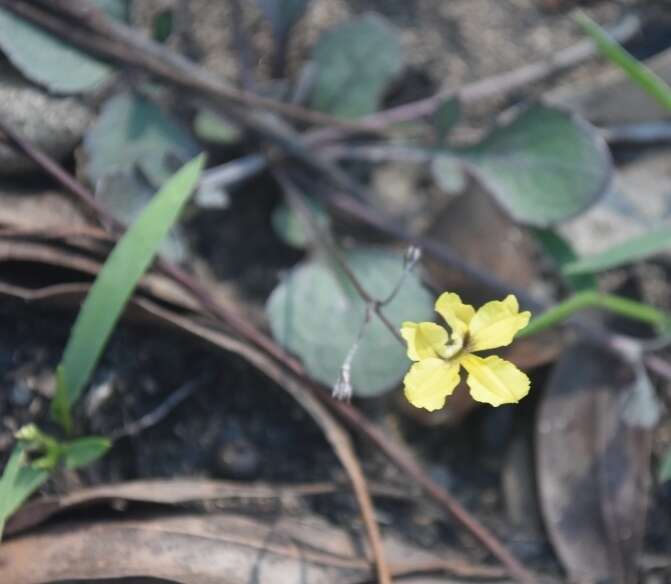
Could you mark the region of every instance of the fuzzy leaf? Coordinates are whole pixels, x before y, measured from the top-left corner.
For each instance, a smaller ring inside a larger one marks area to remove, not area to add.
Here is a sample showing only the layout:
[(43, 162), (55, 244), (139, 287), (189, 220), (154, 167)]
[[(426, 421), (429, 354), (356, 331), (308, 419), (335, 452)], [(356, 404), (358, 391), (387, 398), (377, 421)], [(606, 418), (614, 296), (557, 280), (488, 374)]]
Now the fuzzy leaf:
[[(267, 311), (274, 337), (285, 347), (298, 355), (311, 375), (324, 384), (333, 386), (338, 379), (345, 358), (356, 340), (365, 314), (365, 305), (342, 274), (338, 278), (327, 264), (316, 260), (301, 264), (274, 290), (267, 304)], [(400, 381), (410, 364), (405, 354), (405, 350), (379, 320), (373, 316), (365, 331), (352, 363), (352, 384), (355, 394), (362, 396), (374, 396), (394, 388)], [(392, 291), (403, 271), (403, 259), (396, 254), (380, 250), (360, 249), (346, 254), (346, 262), (372, 298), (383, 299)], [(399, 327), (404, 320), (429, 320), (433, 318), (432, 297), (413, 274), (409, 274), (395, 298), (383, 311), (393, 325)]]
[(154, 188), (158, 188), (183, 164), (198, 154), (199, 148), (189, 133), (151, 101), (139, 95), (130, 93), (122, 93), (113, 97), (106, 102), (97, 121), (86, 134), (83, 145), (86, 156), (85, 172), (91, 182), (95, 184), (106, 176), (118, 174), (129, 175), (139, 170)]
[(313, 58), (316, 65), (316, 77), (310, 103), (315, 109), (345, 118), (355, 118), (376, 111), (381, 97), (391, 80), (398, 75), (403, 65), (403, 55), (398, 32), (388, 23), (379, 16), (372, 14), (367, 14), (326, 32), (320, 37), (315, 48)]
[(580, 213), (596, 202), (610, 188), (613, 172), (612, 159), (604, 141), (588, 122), (562, 110), (541, 105), (534, 105), (524, 111), (508, 124), (497, 128), (478, 145), (458, 152), (474, 174), (512, 218), (522, 223), (544, 227), (566, 220)]
[[(29, 79), (56, 93), (78, 93), (92, 90), (109, 78), (114, 71), (109, 65), (91, 57), (78, 49), (62, 41), (50, 33), (20, 18), (5, 8), (0, 8), (0, 46), (11, 62)], [(128, 0), (93, 0), (97, 5), (111, 16), (125, 20), (128, 16)]]

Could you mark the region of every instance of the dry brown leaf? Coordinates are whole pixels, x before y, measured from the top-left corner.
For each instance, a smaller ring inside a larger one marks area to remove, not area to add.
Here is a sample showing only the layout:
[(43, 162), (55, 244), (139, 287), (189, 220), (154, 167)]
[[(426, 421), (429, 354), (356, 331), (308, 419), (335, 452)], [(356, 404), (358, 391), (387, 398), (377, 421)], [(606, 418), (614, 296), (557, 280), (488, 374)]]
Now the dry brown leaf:
[[(25, 263), (51, 266), (79, 272), (89, 277), (97, 275), (102, 264), (95, 258), (88, 254), (81, 253), (71, 247), (67, 248), (54, 242), (42, 241), (33, 241), (22, 238), (15, 238), (0, 234), (0, 266), (5, 274), (9, 274), (9, 267), (2, 264)], [(140, 289), (160, 300), (194, 312), (201, 312), (200, 305), (189, 295), (167, 278), (158, 274), (147, 274), (140, 282)], [(36, 271), (38, 278), (41, 272)], [(51, 284), (51, 281), (43, 284)]]
[[(366, 542), (348, 530), (339, 529), (314, 516), (269, 518), (263, 519), (229, 513), (191, 514), (155, 516), (142, 520), (123, 520), (66, 522), (34, 534), (8, 540), (0, 548), (0, 563), (3, 580), (15, 584), (38, 584), (55, 580), (82, 579), (86, 581), (107, 578), (153, 577), (191, 584), (231, 584), (300, 582), (307, 584), (343, 584), (366, 581), (371, 577), (370, 562), (361, 554)], [(403, 579), (407, 583), (445, 582), (444, 571), (482, 578), (501, 578), (501, 569), (471, 566), (447, 552), (438, 555), (425, 552), (398, 538), (388, 538), (385, 543), (389, 557), (403, 558), (402, 564), (393, 568), (395, 575), (424, 571), (443, 572), (438, 578), (423, 576)]]
[[(434, 222), (426, 235), (439, 242), (445, 243), (465, 260), (497, 276), (504, 282), (509, 282), (519, 288), (529, 288), (539, 279), (538, 264), (535, 260), (536, 246), (532, 239), (497, 207), (492, 198), (475, 184), (471, 184), (468, 191), (454, 199)], [(431, 279), (438, 289), (459, 292), (471, 303), (480, 304), (491, 299), (482, 285), (458, 271), (427, 258), (426, 262)]]
[(57, 191), (43, 191), (21, 190), (1, 185), (0, 190), (0, 225), (7, 226), (37, 229), (60, 227), (83, 227), (89, 223), (81, 209), (67, 194)]
[(624, 584), (635, 582), (636, 560), (641, 549), (648, 495), (650, 446), (650, 432), (626, 425), (622, 420), (622, 398), (631, 382), (631, 374), (625, 366), (613, 361), (613, 356), (589, 345), (578, 344), (563, 353), (552, 374), (542, 401), (537, 422), (537, 467), (541, 504), (547, 528), (554, 547), (569, 577), (577, 581), (611, 581)]
[[(79, 490), (59, 497), (44, 497), (24, 505), (10, 518), (5, 529), (7, 535), (16, 534), (39, 525), (55, 515), (59, 515), (80, 508), (105, 505), (115, 505), (119, 503), (141, 503), (159, 505), (183, 505), (188, 503), (230, 500), (270, 500), (329, 494), (343, 491), (343, 487), (329, 482), (288, 485), (279, 485), (192, 478), (187, 479), (153, 480), (128, 481), (124, 483), (98, 486)], [(371, 487), (371, 491), (378, 495), (396, 498), (406, 496), (398, 490), (379, 485)]]

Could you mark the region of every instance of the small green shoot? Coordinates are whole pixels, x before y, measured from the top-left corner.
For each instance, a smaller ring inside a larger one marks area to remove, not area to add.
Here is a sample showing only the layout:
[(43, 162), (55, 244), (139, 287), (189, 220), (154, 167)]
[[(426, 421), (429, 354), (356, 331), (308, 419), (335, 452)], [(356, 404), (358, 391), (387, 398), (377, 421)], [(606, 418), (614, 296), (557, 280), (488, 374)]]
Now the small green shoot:
[(573, 295), (532, 319), (528, 326), (517, 334), (519, 338), (536, 334), (546, 329), (561, 323), (578, 311), (590, 308), (599, 308), (619, 315), (628, 318), (640, 321), (653, 326), (662, 332), (668, 332), (671, 328), (671, 315), (646, 304), (633, 300), (610, 294), (603, 293), (593, 290), (586, 290)]
[(1, 539), (7, 519), (39, 488), (45, 483), (49, 476), (49, 471), (38, 469), (28, 463), (27, 454), (23, 445), (19, 443), (14, 448), (0, 479), (0, 539)]
[(613, 39), (609, 36), (607, 32), (583, 12), (579, 12), (575, 18), (578, 23), (593, 40), (602, 54), (613, 63), (621, 68), (629, 77), (635, 83), (668, 110), (671, 110), (671, 88), (666, 82), (628, 52)]
[(69, 469), (75, 469), (93, 462), (105, 454), (111, 446), (110, 440), (103, 437), (85, 437), (69, 441), (61, 442), (43, 432), (32, 423), (20, 429), (16, 434), (18, 443), (15, 447), (0, 479), (0, 541), (7, 520), (31, 495), (45, 483), (51, 473), (61, 465)]
[(164, 185), (117, 244), (104, 264), (82, 306), (67, 344), (58, 372), (57, 392), (52, 405), (52, 412), (56, 420), (71, 434), (72, 428), (70, 409), (84, 389), (123, 310), (139, 281), (154, 259), (161, 243), (178, 218), (180, 213), (197, 183), (204, 164), (204, 155), (200, 155), (185, 165)]

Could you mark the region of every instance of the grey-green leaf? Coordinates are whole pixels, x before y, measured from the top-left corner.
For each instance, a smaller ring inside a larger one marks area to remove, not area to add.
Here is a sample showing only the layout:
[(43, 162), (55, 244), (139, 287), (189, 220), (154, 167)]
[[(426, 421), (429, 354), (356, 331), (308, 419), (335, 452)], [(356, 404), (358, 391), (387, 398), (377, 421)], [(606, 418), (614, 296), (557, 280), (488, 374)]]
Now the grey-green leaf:
[(605, 142), (588, 122), (566, 111), (538, 104), (527, 108), (511, 122), (496, 129), (477, 146), (459, 151), (475, 175), (513, 219), (533, 226), (546, 227), (573, 217), (598, 201), (610, 189), (613, 173), (613, 163)]
[(603, 252), (581, 258), (565, 265), (563, 272), (568, 275), (572, 275), (588, 273), (596, 273), (642, 260), (661, 252), (671, 250), (671, 224), (654, 230), (645, 234), (612, 247)]
[(399, 33), (388, 23), (379, 16), (372, 14), (366, 14), (326, 32), (320, 37), (315, 48), (313, 58), (316, 65), (316, 77), (310, 103), (315, 109), (345, 118), (354, 118), (374, 112), (378, 108), (379, 102), (390, 81), (399, 74), (403, 66), (403, 53), (399, 38)]
[(95, 184), (106, 176), (120, 173), (128, 176), (139, 169), (154, 188), (159, 187), (183, 164), (195, 156), (200, 149), (189, 133), (155, 104), (144, 97), (133, 93), (123, 93), (113, 97), (106, 102), (97, 121), (89, 130), (85, 136), (83, 145), (86, 156), (85, 171), (90, 181)]
[[(309, 238), (304, 221), (285, 202), (276, 207), (273, 211), (271, 219), (273, 228), (276, 233), (284, 242), (293, 247), (301, 249), (307, 246)], [(330, 222), (329, 217), (324, 207), (316, 199), (306, 199), (312, 208), (316, 219), (320, 226), (327, 228)]]
[[(73, 46), (65, 43), (50, 33), (20, 18), (7, 9), (0, 7), (0, 46), (9, 59), (26, 77), (56, 93), (78, 93), (92, 90), (108, 79), (114, 71), (109, 65), (91, 57)], [(121, 19), (128, 19), (128, 0), (94, 0), (95, 4), (112, 16)]]
[(62, 424), (67, 425), (64, 406), (70, 407), (77, 400), (95, 367), (113, 329), (138, 282), (153, 260), (161, 243), (178, 218), (191, 193), (198, 182), (204, 163), (204, 156), (200, 155), (185, 165), (157, 193), (115, 247), (100, 271), (82, 306), (67, 344), (59, 370), (60, 378), (55, 399), (53, 413)]
[[(317, 380), (332, 387), (338, 379), (343, 362), (356, 339), (365, 315), (365, 305), (344, 276), (336, 277), (333, 270), (323, 261), (313, 260), (296, 267), (273, 292), (267, 304), (267, 310), (273, 335), (283, 346), (300, 357), (309, 373)], [(400, 381), (410, 365), (404, 349), (379, 320), (373, 316), (365, 332), (352, 364), (352, 384), (355, 395), (374, 396), (394, 388)], [(403, 260), (400, 255), (376, 249), (359, 249), (345, 254), (347, 263), (372, 298), (383, 299), (389, 295), (403, 273)], [(433, 316), (432, 297), (413, 274), (409, 274), (394, 300), (382, 310), (396, 328), (406, 320), (418, 321), (431, 320)]]
[(197, 137), (203, 140), (210, 142), (230, 145), (239, 141), (241, 137), (241, 132), (239, 128), (227, 119), (209, 109), (204, 108), (199, 110), (195, 117), (193, 129)]

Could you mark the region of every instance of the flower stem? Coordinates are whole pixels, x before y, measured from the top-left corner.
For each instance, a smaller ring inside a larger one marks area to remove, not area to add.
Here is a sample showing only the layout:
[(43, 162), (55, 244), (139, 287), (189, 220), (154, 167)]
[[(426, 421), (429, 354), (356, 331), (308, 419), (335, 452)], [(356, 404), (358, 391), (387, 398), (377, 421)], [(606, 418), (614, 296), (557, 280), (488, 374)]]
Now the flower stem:
[(517, 338), (533, 335), (564, 321), (578, 311), (588, 308), (599, 308), (622, 316), (649, 324), (661, 329), (671, 327), (671, 315), (655, 308), (650, 305), (616, 295), (602, 293), (592, 290), (585, 290), (571, 296), (533, 319), (527, 327), (518, 333)]

